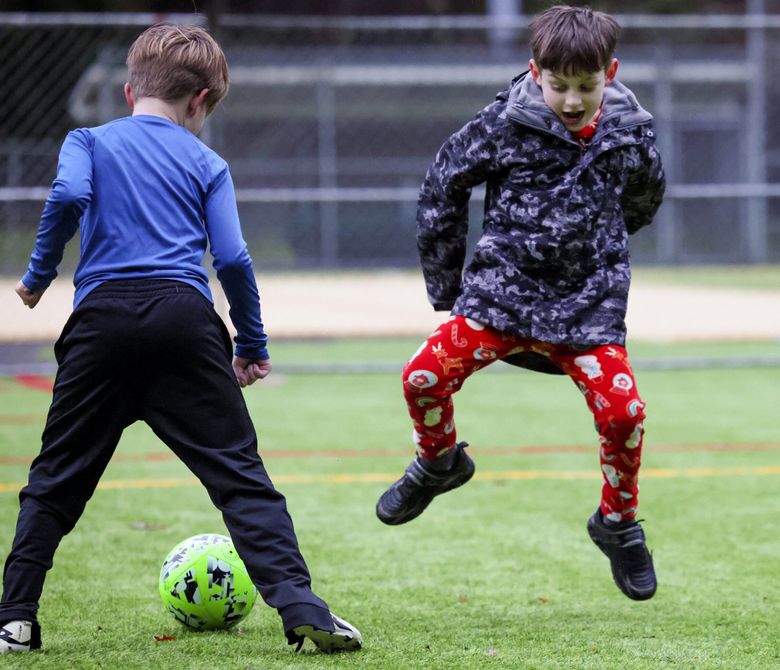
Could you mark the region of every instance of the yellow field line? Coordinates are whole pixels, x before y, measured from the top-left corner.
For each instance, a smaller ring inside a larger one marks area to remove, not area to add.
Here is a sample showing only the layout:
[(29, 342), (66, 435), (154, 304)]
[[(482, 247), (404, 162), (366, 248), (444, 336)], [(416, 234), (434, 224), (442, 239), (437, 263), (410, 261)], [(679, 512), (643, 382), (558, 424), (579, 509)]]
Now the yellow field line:
[[(780, 475), (780, 466), (738, 467), (660, 468), (649, 468), (640, 471), (640, 478), (691, 478), (724, 477), (773, 476)], [(475, 476), (475, 480), (490, 481), (533, 480), (588, 480), (601, 479), (600, 473), (596, 470), (561, 471), (545, 470), (509, 470), (478, 472)], [(299, 484), (322, 483), (342, 484), (351, 483), (387, 483), (396, 480), (399, 474), (371, 473), (362, 474), (276, 475), (272, 480), (277, 484)], [(103, 490), (130, 489), (174, 488), (199, 485), (198, 480), (192, 476), (187, 478), (106, 480), (101, 482), (97, 488)], [(0, 483), (0, 492), (18, 492), (25, 484), (17, 482)]]

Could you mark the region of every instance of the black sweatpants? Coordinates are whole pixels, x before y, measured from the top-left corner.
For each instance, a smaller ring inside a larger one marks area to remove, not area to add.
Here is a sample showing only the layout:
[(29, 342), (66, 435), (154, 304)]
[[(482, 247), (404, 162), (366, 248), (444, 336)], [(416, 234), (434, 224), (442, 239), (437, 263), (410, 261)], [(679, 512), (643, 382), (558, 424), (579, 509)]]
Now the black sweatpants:
[(285, 632), (305, 622), (326, 630), (334, 630), (327, 605), (311, 591), (309, 572), (300, 551), (284, 497), (274, 488), (258, 455), (255, 431), (231, 366), (232, 348), (228, 331), (210, 303), (194, 287), (175, 281), (125, 280), (106, 282), (92, 291), (72, 314), (55, 346), (58, 370), (40, 452), (31, 465), (28, 484), (20, 491), (20, 509), (15, 538), (4, 568), (0, 622), (17, 619), (35, 620), (45, 577), (61, 539), (74, 528), (114, 452), (123, 430), (137, 420), (144, 420), (205, 486), (213, 503), (220, 510), (238, 552), (266, 604), (279, 610)]

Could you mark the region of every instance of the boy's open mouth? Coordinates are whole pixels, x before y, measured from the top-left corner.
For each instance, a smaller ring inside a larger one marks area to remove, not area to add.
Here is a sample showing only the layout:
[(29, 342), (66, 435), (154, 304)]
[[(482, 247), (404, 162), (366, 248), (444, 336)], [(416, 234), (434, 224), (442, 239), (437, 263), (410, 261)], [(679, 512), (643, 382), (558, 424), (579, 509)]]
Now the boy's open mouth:
[(562, 117), (565, 123), (571, 124), (575, 124), (582, 120), (584, 114), (584, 110), (577, 112), (562, 112)]

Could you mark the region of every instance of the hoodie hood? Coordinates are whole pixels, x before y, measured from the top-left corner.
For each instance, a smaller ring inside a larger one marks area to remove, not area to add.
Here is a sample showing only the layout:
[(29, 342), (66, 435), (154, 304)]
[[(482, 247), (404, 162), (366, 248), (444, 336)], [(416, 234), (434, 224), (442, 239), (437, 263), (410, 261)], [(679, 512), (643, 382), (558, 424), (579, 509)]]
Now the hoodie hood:
[[(534, 81), (530, 73), (526, 72), (513, 81), (508, 94), (506, 116), (511, 121), (554, 134), (570, 141), (574, 141), (563, 123), (544, 101), (542, 90)], [(613, 80), (605, 87), (602, 104), (602, 114), (599, 124), (601, 128), (620, 129), (643, 124), (652, 120), (652, 115), (640, 106), (633, 92), (617, 80)]]

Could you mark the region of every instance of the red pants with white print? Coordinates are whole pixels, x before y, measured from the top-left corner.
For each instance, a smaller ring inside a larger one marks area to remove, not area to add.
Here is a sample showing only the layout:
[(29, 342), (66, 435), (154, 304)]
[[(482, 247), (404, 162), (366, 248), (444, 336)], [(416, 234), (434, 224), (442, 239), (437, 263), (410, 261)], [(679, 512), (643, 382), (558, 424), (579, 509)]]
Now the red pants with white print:
[(644, 404), (638, 394), (632, 370), (625, 349), (615, 345), (598, 346), (584, 350), (566, 345), (556, 345), (506, 334), (461, 316), (454, 316), (438, 328), (419, 349), (405, 367), (403, 373), (404, 394), (414, 426), (418, 455), (424, 459), (432, 459), (450, 449), (456, 442), (452, 396), (472, 373), (508, 355), (523, 351), (533, 351), (545, 355), (573, 380), (583, 394), (594, 417), (601, 443), (600, 458), (603, 478), (601, 509), (605, 517), (615, 521), (630, 520), (636, 515), (638, 486), (637, 481), (643, 437)]

